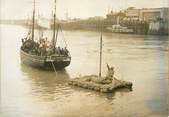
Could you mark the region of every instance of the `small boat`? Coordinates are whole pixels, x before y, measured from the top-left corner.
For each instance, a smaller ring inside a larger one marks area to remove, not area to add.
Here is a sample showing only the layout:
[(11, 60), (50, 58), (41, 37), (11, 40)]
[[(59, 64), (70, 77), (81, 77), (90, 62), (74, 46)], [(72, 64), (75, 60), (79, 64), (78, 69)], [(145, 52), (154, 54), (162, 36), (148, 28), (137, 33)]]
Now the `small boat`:
[[(35, 67), (51, 69), (57, 70), (55, 69), (63, 69), (69, 65), (71, 61), (71, 57), (70, 53), (67, 48), (67, 43), (66, 46), (65, 48), (60, 48), (60, 46), (56, 46), (58, 34), (59, 28), (62, 32), (61, 26), (59, 24), (56, 24), (56, 0), (55, 1), (55, 9), (54, 18), (53, 37), (51, 42), (46, 38), (41, 38), (37, 41), (36, 42), (34, 34), (35, 16), (35, 0), (34, 1), (34, 5), (32, 23), (32, 30), (28, 33), (27, 37), (22, 39), (22, 45), (20, 49), (21, 62), (28, 65)], [(66, 43), (65, 40), (63, 41)], [(55, 26), (57, 25), (57, 27)]]
[(114, 33), (134, 33), (134, 30), (133, 29), (129, 29), (128, 27), (121, 26), (119, 22), (120, 22), (120, 18), (118, 15), (117, 20), (117, 24), (110, 26), (112, 27), (107, 27), (107, 31), (108, 30)]
[(129, 29), (129, 28), (119, 25), (112, 25), (112, 27), (107, 27), (108, 30), (114, 33), (133, 33), (134, 32), (133, 29)]

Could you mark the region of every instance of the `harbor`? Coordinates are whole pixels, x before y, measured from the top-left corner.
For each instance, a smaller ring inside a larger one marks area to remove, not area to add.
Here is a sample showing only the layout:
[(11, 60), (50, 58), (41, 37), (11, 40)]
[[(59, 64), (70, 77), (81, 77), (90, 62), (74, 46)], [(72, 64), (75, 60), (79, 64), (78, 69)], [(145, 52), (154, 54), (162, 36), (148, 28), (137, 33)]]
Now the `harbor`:
[[(113, 25), (120, 25), (123, 27), (129, 28), (129, 29), (134, 31), (125, 32), (128, 33), (150, 35), (168, 35), (168, 9), (167, 7), (163, 8), (144, 8), (140, 9), (133, 7), (129, 7), (126, 9), (122, 9), (118, 11), (115, 11), (111, 10), (107, 13), (105, 17), (98, 16), (94, 16), (84, 20), (78, 19), (69, 19), (62, 22), (61, 23), (65, 29), (73, 29), (92, 30), (97, 30), (100, 22), (103, 26), (103, 30), (106, 32), (113, 32), (109, 30), (106, 29), (108, 28), (112, 28)], [(119, 33), (124, 33), (121, 31), (116, 31)]]
[[(1, 56), (0, 60), (1, 64), (0, 89), (0, 117), (67, 117), (159, 117), (164, 117), (168, 116), (168, 70), (168, 42), (168, 7), (161, 2), (150, 8), (151, 5), (148, 1), (140, 2), (135, 5), (130, 1), (125, 0), (123, 5), (119, 0), (115, 6), (112, 1), (99, 1), (96, 6), (94, 0), (90, 1), (85, 1), (82, 6), (80, 1), (65, 1), (53, 0), (48, 2), (35, 0), (29, 3), (25, 1), (18, 1), (14, 4), (8, 1), (3, 1), (2, 18), (0, 18), (0, 38)], [(27, 19), (24, 14), (30, 11), (31, 17)], [(106, 5), (113, 5), (113, 9), (109, 7), (105, 13)], [(14, 5), (15, 9), (5, 9)], [(144, 6), (147, 2), (150, 6)], [(92, 9), (99, 7), (103, 9)], [(130, 7), (131, 4), (137, 7)], [(71, 17), (68, 16), (70, 11)], [(19, 10), (23, 7), (23, 11)]]
[[(103, 16), (94, 16), (87, 18), (83, 19), (79, 18), (69, 18), (66, 14), (66, 18), (62, 19), (57, 19), (57, 23), (61, 25), (63, 29), (68, 30), (79, 30), (94, 31), (98, 31), (100, 24), (102, 24), (104, 33), (105, 32), (114, 33), (123, 33), (123, 32), (135, 34), (150, 35), (168, 35), (168, 13), (169, 9), (168, 7), (154, 8), (145, 8), (139, 9), (131, 6), (125, 9), (122, 9), (118, 11), (115, 11), (111, 10)], [(5, 24), (10, 24), (21, 25), (25, 27), (30, 27), (32, 24), (30, 19), (26, 20), (8, 20), (0, 21), (0, 23)], [(114, 25), (118, 25), (125, 28), (124, 31), (117, 31), (119, 30), (112, 31)], [(52, 19), (43, 19), (46, 20), (50, 25), (51, 30), (54, 27)], [(35, 27), (38, 29), (40, 27), (45, 29), (47, 27), (41, 27), (38, 20), (35, 21)], [(131, 31), (125, 31), (127, 27)]]
[[(21, 38), (27, 35), (27, 29), (19, 26), (7, 25), (1, 25), (1, 53), (2, 57), (1, 72), (1, 97), (0, 116), (5, 117), (11, 117), (15, 116), (30, 117), (38, 116), (43, 117), (47, 117), (56, 116), (60, 117), (65, 116), (69, 117), (73, 116), (77, 117), (80, 116), (84, 117), (95, 116), (112, 116), (116, 115), (117, 117), (130, 116), (138, 117), (142, 116), (155, 117), (153, 116), (162, 117), (167, 116), (168, 110), (167, 100), (168, 86), (168, 68), (166, 65), (168, 62), (168, 41), (167, 36), (146, 36), (142, 35), (120, 34), (103, 33), (104, 42), (103, 51), (102, 75), (106, 76), (107, 69), (106, 65), (107, 61), (110, 66), (114, 66), (115, 70), (115, 75), (119, 80), (132, 81), (133, 83), (132, 91), (125, 89), (121, 89), (114, 93), (109, 93), (107, 94), (67, 85), (69, 81), (76, 77), (94, 74), (98, 75), (99, 69), (99, 39), (100, 35), (96, 32), (84, 31), (64, 31), (70, 50), (72, 57), (72, 63), (63, 71), (56, 72), (40, 70), (23, 64), (21, 64), (20, 55)], [(47, 30), (46, 34), (52, 37), (52, 30)]]

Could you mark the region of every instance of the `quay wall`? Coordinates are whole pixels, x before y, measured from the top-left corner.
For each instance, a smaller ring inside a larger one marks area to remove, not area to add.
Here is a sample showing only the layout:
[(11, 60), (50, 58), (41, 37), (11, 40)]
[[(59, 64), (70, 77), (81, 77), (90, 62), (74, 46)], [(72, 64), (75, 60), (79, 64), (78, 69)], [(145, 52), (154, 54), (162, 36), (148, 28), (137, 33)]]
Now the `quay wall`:
[[(106, 28), (111, 27), (113, 27), (111, 26), (116, 24), (116, 21), (108, 20), (103, 20), (101, 21), (80, 21), (74, 22), (64, 23), (60, 23), (63, 29), (69, 29), (76, 30), (74, 29), (81, 30), (91, 30), (100, 31), (102, 26), (102, 30), (106, 32), (111, 32)], [(127, 27), (134, 30), (134, 34), (148, 34), (148, 32), (149, 24), (147, 22), (135, 21), (120, 21), (120, 25), (123, 26)]]
[[(121, 26), (129, 27), (127, 28), (133, 29), (135, 35), (136, 34), (153, 34), (164, 35), (168, 35), (168, 21), (164, 22), (162, 21), (150, 22), (135, 20), (130, 20), (128, 21), (123, 20), (119, 21), (119, 23)], [(106, 32), (111, 32), (106, 28), (111, 27), (117, 23), (118, 22), (114, 20), (110, 20), (104, 19), (105, 20), (100, 20), (98, 21), (94, 20), (88, 21), (90, 20), (83, 21), (67, 22), (60, 22), (61, 25), (63, 29), (72, 30), (91, 30), (100, 31), (102, 26), (102, 30)]]

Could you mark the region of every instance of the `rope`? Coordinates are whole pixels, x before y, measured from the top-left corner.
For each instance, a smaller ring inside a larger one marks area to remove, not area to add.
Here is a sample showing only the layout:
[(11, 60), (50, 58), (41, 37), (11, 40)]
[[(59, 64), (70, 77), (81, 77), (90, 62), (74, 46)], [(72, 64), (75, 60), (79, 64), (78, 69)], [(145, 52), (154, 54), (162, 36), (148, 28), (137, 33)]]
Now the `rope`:
[(57, 77), (57, 74), (53, 61), (52, 62), (51, 60), (52, 66), (56, 75)]
[(64, 42), (66, 46), (67, 47), (69, 46), (67, 45), (65, 37), (62, 30), (61, 26), (59, 26), (63, 37)]

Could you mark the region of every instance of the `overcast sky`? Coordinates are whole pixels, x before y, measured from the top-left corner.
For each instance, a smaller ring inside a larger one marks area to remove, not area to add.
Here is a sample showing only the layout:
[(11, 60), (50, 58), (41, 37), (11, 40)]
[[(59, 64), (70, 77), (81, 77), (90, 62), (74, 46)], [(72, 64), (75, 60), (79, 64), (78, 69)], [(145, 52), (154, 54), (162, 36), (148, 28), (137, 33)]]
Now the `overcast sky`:
[[(127, 8), (128, 7), (133, 6), (137, 8), (150, 8), (165, 7), (169, 6), (169, 0), (57, 0), (57, 16), (60, 20), (61, 19), (65, 18), (66, 15), (64, 14), (68, 13), (68, 16), (72, 18), (85, 18), (95, 16), (105, 16), (108, 11), (108, 9), (113, 9), (114, 11), (118, 11), (118, 10)], [(0, 0), (1, 4), (0, 5), (1, 14), (0, 15), (1, 19), (13, 19), (28, 18), (28, 16), (31, 17), (32, 7), (33, 3), (32, 5), (33, 0)], [(54, 0), (36, 0), (37, 2), (36, 6), (37, 12), (38, 12), (44, 16), (49, 18), (51, 15), (53, 8), (53, 4)]]

